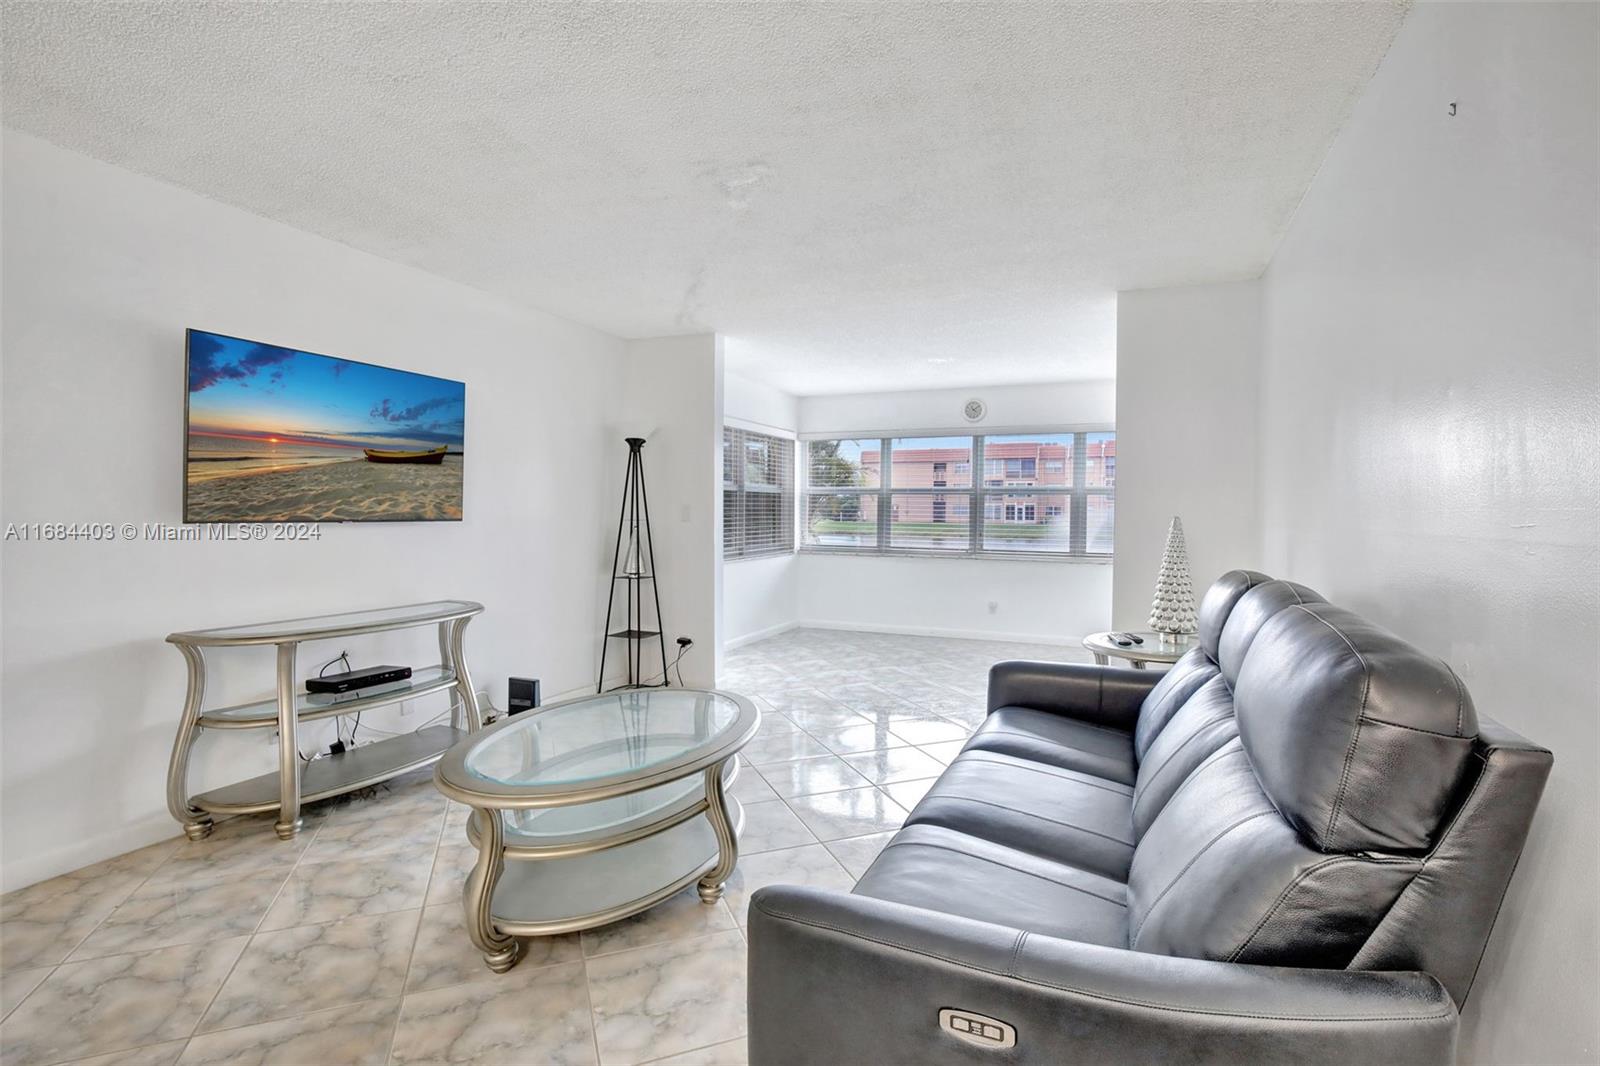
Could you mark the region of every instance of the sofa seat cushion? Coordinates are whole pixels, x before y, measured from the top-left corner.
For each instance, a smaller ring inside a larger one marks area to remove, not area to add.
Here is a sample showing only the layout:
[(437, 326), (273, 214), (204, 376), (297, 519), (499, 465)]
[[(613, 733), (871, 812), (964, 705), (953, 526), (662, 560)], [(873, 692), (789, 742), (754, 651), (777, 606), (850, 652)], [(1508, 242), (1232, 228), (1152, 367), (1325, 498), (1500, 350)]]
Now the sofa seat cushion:
[(973, 734), (966, 748), (1000, 753), (1090, 775), (1131, 786), (1137, 780), (1132, 735), (1122, 731), (1090, 725), (1058, 714), (1023, 707), (1007, 706), (994, 710)]
[(1123, 883), (936, 825), (910, 825), (898, 833), (857, 883), (854, 893), (1075, 941), (1120, 948), (1127, 945), (1126, 889)]
[(940, 826), (1124, 882), (1133, 856), (1132, 789), (1124, 784), (988, 750), (963, 751), (916, 806), (905, 824)]

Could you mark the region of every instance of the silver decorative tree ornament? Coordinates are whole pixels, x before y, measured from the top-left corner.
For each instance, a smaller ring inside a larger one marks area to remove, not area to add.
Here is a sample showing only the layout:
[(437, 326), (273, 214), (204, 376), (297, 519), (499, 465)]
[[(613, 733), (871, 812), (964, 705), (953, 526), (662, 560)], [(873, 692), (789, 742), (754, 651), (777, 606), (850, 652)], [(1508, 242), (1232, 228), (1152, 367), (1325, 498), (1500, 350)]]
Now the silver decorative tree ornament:
[(1197, 631), (1197, 616), (1181, 519), (1175, 515), (1170, 524), (1158, 575), (1148, 627), (1162, 636), (1163, 643), (1181, 644)]

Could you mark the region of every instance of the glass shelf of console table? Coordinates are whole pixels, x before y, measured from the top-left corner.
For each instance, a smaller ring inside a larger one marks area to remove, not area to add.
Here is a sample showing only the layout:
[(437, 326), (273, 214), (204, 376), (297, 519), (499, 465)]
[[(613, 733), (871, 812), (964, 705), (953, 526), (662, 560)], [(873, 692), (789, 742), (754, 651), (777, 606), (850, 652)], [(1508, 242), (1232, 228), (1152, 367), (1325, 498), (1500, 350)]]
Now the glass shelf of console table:
[(520, 950), (516, 937), (560, 934), (606, 924), (654, 905), (696, 881), (705, 902), (718, 900), (736, 861), (743, 809), (727, 792), (738, 774), (737, 754), (759, 726), (760, 712), (745, 698), (717, 691), (655, 688), (583, 697), (510, 718), (459, 744), (437, 766), (434, 779), (446, 796), (474, 808), (466, 831), (479, 856), (463, 887), (469, 935), (492, 969), (502, 971), (514, 964)]
[[(469, 735), (465, 730), (441, 724), (350, 749), (342, 755), (314, 760), (303, 766), (299, 787), (300, 802), (309, 803), (386, 781), (400, 774), (432, 764), (445, 751)], [(212, 815), (232, 815), (262, 813), (278, 809), (280, 802), (280, 776), (276, 771), (191, 797), (190, 804)]]
[[(300, 804), (359, 789), (435, 762), (454, 744), (481, 726), (476, 696), (464, 659), (464, 626), (484, 608), (466, 599), (440, 601), (175, 633), (166, 637), (184, 656), (188, 666), (188, 693), (168, 773), (168, 806), (191, 840), (199, 840), (211, 832), (212, 816), (278, 810), (277, 831), (285, 840), (298, 832)], [(298, 644), (437, 625), (440, 662), (415, 671), (410, 679), (376, 689), (336, 695), (300, 692), (295, 660)], [(454, 693), (450, 725), (423, 728), (302, 765), (294, 734), (300, 723), (355, 714), (437, 693)], [(279, 770), (194, 796), (187, 795), (187, 767), (194, 738), (201, 729), (233, 730), (271, 728), (278, 730)], [(222, 708), (204, 709), (206, 650), (266, 645), (277, 647), (275, 697)]]
[[(297, 720), (303, 722), (354, 714), (413, 699), (451, 688), (458, 682), (455, 671), (440, 663), (415, 670), (409, 680), (344, 694), (297, 693), (295, 699)], [(204, 728), (227, 729), (275, 727), (278, 721), (278, 702), (273, 698), (201, 712), (198, 724)]]

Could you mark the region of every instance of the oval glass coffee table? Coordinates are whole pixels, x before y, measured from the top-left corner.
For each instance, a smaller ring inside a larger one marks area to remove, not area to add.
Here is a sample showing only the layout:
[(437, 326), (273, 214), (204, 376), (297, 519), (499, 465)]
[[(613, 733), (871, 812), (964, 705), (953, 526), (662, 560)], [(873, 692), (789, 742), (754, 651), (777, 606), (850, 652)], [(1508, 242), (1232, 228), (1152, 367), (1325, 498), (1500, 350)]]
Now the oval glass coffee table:
[(727, 791), (739, 769), (736, 754), (757, 731), (761, 713), (744, 697), (716, 691), (655, 688), (606, 694), (551, 704), (495, 724), (449, 749), (435, 769), (435, 783), (447, 797), (473, 808), (466, 832), (479, 853), (464, 887), (465, 925), (492, 971), (504, 972), (516, 963), (520, 949), (516, 936), (556, 935), (607, 924), (650, 907), (697, 881), (702, 901), (715, 903), (735, 865), (743, 811)]

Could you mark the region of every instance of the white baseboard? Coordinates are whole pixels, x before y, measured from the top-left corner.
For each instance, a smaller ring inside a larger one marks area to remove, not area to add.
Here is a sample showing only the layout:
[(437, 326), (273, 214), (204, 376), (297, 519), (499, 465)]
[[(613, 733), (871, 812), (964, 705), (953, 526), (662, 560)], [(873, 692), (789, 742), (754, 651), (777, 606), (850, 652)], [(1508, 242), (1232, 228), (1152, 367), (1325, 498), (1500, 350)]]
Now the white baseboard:
[(128, 824), (120, 825), (90, 837), (76, 839), (71, 843), (38, 855), (16, 860), (6, 859), (0, 883), (0, 891), (9, 892), (156, 843), (182, 837), (182, 830), (168, 813), (163, 811), (148, 815)]
[(860, 632), (868, 632), (976, 640), (1041, 644), (1056, 646), (1081, 647), (1082, 635), (1041, 634), (891, 625), (872, 623), (858, 623), (807, 619), (798, 623), (796, 627)]
[(803, 624), (795, 621), (789, 621), (724, 641), (724, 650), (729, 650), (798, 628)]

